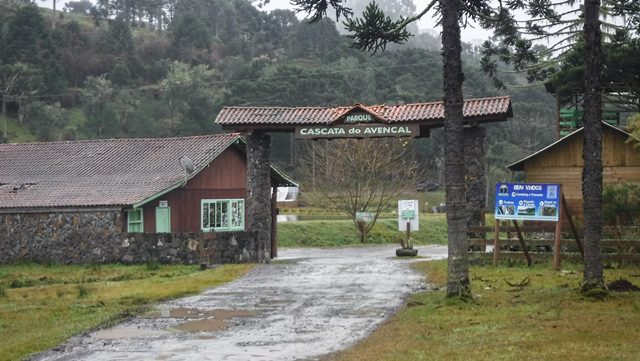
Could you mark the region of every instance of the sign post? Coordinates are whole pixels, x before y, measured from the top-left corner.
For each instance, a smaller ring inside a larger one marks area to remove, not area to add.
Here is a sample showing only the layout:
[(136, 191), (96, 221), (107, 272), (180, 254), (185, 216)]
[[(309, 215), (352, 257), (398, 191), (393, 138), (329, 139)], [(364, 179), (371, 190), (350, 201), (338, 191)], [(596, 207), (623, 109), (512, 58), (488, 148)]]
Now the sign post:
[(407, 241), (409, 240), (411, 231), (419, 231), (418, 200), (398, 200), (398, 221), (399, 231), (407, 231)]
[(417, 256), (417, 249), (413, 249), (411, 241), (411, 231), (419, 231), (419, 217), (418, 200), (398, 200), (398, 225), (399, 231), (406, 231), (406, 241), (401, 243), (402, 248), (396, 250), (396, 256)]
[(372, 222), (374, 217), (373, 213), (367, 212), (356, 212), (356, 222), (358, 226), (360, 229), (361, 239), (361, 243), (365, 243), (367, 239), (367, 223), (368, 223)]

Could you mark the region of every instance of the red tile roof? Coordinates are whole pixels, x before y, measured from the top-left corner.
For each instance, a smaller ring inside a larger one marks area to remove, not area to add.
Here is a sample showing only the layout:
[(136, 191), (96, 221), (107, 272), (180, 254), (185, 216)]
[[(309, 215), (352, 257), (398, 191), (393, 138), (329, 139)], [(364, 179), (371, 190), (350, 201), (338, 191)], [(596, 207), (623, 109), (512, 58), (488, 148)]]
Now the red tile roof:
[[(235, 126), (270, 126), (323, 125), (332, 123), (354, 107), (342, 107), (333, 108), (307, 107), (290, 108), (286, 107), (223, 107), (215, 122), (230, 129)], [(438, 102), (418, 103), (392, 106), (382, 105), (366, 106), (358, 104), (356, 106), (378, 114), (388, 123), (432, 122), (442, 122), (444, 118), (444, 110), (443, 101)], [(464, 107), (464, 118), (469, 119), (484, 119), (488, 121), (500, 121), (512, 116), (511, 104), (508, 96), (465, 100)]]
[(161, 139), (116, 139), (18, 144), (0, 144), (0, 208), (110, 206), (122, 206), (135, 204), (179, 184), (184, 180), (185, 172), (178, 161), (181, 156), (188, 156), (195, 163), (195, 171), (189, 176), (194, 176), (233, 143), (241, 139), (238, 133)]

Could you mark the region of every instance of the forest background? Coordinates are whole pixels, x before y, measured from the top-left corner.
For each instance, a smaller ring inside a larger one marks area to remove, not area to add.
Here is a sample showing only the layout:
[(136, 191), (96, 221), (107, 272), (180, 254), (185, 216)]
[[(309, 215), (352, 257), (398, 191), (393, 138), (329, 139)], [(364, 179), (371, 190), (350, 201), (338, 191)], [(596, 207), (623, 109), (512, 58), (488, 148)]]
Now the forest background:
[[(420, 33), (403, 46), (390, 46), (386, 51), (369, 54), (350, 48), (352, 40), (341, 33), (342, 26), (327, 18), (313, 25), (300, 20), (292, 10), (262, 11), (247, 0), (125, 0), (73, 1), (65, 3), (64, 10), (55, 12), (28, 1), (2, 0), (0, 4), (0, 94), (2, 98), (1, 142), (45, 141), (102, 138), (165, 137), (216, 133), (222, 131), (212, 123), (222, 106), (330, 106), (355, 104), (398, 104), (442, 100), (440, 39), (432, 33)], [(506, 90), (497, 90), (480, 69), (480, 46), (463, 43), (464, 95), (466, 99), (507, 94), (512, 97), (514, 117), (506, 122), (487, 125), (487, 184), (512, 179), (505, 166), (551, 143), (556, 137), (556, 101), (542, 86), (528, 87), (525, 76), (505, 74), (506, 83), (512, 86)], [(427, 138), (412, 142), (412, 152), (418, 163), (420, 182), (442, 183), (444, 166), (442, 131), (436, 130)], [(299, 180), (304, 174), (301, 163), (310, 147), (287, 134), (274, 134), (272, 138), (272, 161)], [(379, 0), (380, 7), (406, 13), (415, 5), (405, 0)], [(370, 0), (356, 0), (352, 6), (357, 13)]]

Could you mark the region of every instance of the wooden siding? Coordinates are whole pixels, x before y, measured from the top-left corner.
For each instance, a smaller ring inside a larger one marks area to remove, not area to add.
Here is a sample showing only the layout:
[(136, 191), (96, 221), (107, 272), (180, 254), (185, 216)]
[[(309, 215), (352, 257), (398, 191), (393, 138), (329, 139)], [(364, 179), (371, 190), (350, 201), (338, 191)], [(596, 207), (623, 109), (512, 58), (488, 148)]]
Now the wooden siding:
[[(583, 212), (582, 191), (582, 165), (583, 135), (579, 134), (536, 156), (524, 163), (525, 182), (558, 183), (563, 184), (563, 191), (567, 201), (569, 209), (572, 215), (582, 217)], [(626, 143), (626, 135), (607, 127), (603, 127), (603, 183), (632, 182), (640, 182), (640, 149), (634, 148), (632, 144)]]
[(145, 205), (144, 210), (144, 231), (148, 233), (155, 233), (155, 210), (160, 201), (167, 201), (171, 214), (171, 232), (200, 232), (201, 199), (224, 199), (235, 198), (246, 199), (246, 162), (244, 153), (234, 147), (230, 147), (218, 157), (206, 168), (188, 182), (186, 186), (172, 191)]

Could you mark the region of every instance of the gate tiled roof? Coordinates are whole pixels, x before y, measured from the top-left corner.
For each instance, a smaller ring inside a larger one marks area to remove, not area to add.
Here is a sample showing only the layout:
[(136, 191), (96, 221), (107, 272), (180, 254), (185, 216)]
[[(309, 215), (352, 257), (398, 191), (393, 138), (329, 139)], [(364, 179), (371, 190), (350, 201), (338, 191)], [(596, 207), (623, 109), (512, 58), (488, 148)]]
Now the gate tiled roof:
[[(250, 126), (280, 126), (313, 125), (325, 125), (331, 123), (355, 107), (341, 107), (328, 108), (320, 107), (227, 107), (222, 109), (215, 122), (228, 128)], [(365, 108), (383, 117), (387, 123), (415, 123), (419, 122), (434, 123), (442, 122), (444, 118), (444, 108), (443, 101), (438, 102), (420, 103), (397, 105), (382, 105), (364, 106), (357, 103), (356, 107)], [(511, 102), (508, 96), (465, 100), (463, 113), (466, 120), (477, 119), (488, 121), (500, 121), (512, 116)]]

